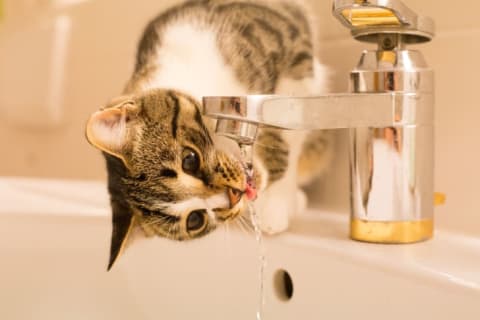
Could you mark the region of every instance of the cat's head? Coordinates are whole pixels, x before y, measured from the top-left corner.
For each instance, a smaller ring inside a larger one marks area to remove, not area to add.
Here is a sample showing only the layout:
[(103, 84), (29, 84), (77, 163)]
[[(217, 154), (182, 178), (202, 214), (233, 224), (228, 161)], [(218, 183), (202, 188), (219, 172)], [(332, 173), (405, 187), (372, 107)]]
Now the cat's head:
[(177, 240), (193, 239), (209, 233), (221, 222), (235, 218), (243, 212), (248, 200), (247, 191), (251, 189), (244, 166), (238, 157), (220, 150), (214, 141), (201, 116), (198, 103), (191, 97), (176, 91), (155, 89), (137, 95), (120, 97), (105, 108), (93, 114), (87, 123), (86, 134), (88, 141), (94, 146), (103, 151), (107, 161), (107, 165), (113, 217), (113, 228), (109, 269), (124, 246), (131, 229), (135, 226), (139, 226), (147, 233), (154, 234)]

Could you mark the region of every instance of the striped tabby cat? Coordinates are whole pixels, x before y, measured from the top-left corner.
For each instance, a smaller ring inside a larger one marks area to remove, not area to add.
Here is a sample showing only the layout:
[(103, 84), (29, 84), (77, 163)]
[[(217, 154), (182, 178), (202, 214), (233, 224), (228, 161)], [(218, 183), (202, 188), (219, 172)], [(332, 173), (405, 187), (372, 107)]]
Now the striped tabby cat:
[(177, 240), (193, 239), (206, 235), (223, 222), (232, 220), (244, 214), (247, 201), (253, 200), (258, 189), (259, 196), (255, 203), (262, 230), (268, 233), (280, 232), (288, 227), (289, 215), (303, 209), (305, 205), (305, 197), (298, 186), (314, 177), (326, 167), (331, 154), (331, 139), (326, 132), (303, 133), (264, 129), (258, 133), (253, 160), (253, 177), (249, 177), (239, 156), (239, 148), (231, 141), (214, 136), (208, 123), (199, 112), (199, 104), (202, 96), (261, 94), (304, 94), (317, 93), (325, 87), (326, 71), (314, 60), (311, 27), (301, 8), (289, 3), (228, 0), (201, 0), (187, 2), (167, 10), (148, 24), (139, 45), (135, 70), (122, 95), (91, 116), (87, 124), (86, 133), (88, 141), (103, 152), (106, 160), (113, 221), (109, 270), (123, 248), (132, 230), (140, 230), (145, 236), (156, 235)]

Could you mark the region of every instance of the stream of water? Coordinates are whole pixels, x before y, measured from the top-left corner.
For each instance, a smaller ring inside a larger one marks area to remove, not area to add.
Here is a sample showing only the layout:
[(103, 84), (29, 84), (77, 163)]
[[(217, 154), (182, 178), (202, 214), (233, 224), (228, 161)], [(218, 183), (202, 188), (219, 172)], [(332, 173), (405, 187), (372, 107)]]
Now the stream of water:
[[(256, 320), (263, 320), (263, 311), (265, 303), (265, 294), (264, 290), (265, 276), (266, 258), (265, 249), (263, 241), (262, 234), (259, 224), (258, 217), (254, 207), (253, 202), (249, 202), (248, 207), (251, 223), (253, 227), (258, 248), (259, 264), (259, 298), (256, 315)], [(248, 179), (254, 179), (253, 166), (252, 162), (253, 152), (253, 146), (245, 144), (239, 144)], [(253, 186), (255, 189), (255, 181), (253, 181)]]
[(257, 243), (258, 247), (259, 265), (259, 298), (257, 310), (256, 315), (256, 320), (262, 320), (263, 316), (263, 312), (265, 301), (264, 282), (265, 284), (265, 274), (266, 260), (265, 249), (262, 236), (262, 233), (258, 223), (258, 218), (256, 212), (252, 203), (249, 203), (249, 209), (250, 217), (254, 230), (255, 236)]

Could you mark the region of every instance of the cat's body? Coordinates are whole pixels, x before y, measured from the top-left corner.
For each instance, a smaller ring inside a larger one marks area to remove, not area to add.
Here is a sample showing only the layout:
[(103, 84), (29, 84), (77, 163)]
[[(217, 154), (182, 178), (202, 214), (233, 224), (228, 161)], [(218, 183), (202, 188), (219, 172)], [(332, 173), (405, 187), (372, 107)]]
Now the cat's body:
[(208, 120), (202, 118), (198, 107), (202, 96), (261, 94), (288, 94), (303, 95), (325, 91), (325, 71), (315, 60), (310, 26), (301, 9), (286, 3), (238, 1), (202, 0), (188, 2), (167, 10), (148, 25), (139, 46), (135, 70), (125, 89), (124, 95), (92, 116), (87, 126), (87, 139), (104, 152), (107, 162), (113, 217), (113, 228), (110, 267), (119, 253), (132, 229), (138, 227), (147, 235), (158, 235), (178, 240), (196, 238), (213, 230), (219, 222), (232, 220), (243, 213), (253, 188), (259, 189), (259, 197), (255, 204), (263, 231), (272, 233), (287, 229), (289, 215), (305, 207), (305, 198), (297, 186), (324, 169), (331, 155), (331, 139), (327, 133), (282, 132), (274, 129), (264, 129), (257, 136), (254, 157), (254, 176), (257, 186), (253, 186), (238, 153), (238, 147), (232, 141), (213, 136)]

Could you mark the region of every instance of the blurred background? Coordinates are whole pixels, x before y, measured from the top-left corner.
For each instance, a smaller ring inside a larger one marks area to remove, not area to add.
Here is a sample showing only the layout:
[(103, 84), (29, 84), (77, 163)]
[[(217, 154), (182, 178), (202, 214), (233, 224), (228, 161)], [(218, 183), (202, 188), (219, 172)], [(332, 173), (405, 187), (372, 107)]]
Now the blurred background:
[[(168, 0), (0, 0), (0, 176), (13, 176), (62, 179), (105, 180), (106, 173), (100, 152), (89, 146), (84, 137), (84, 125), (89, 115), (110, 99), (119, 94), (132, 71), (137, 42), (146, 23), (160, 11), (179, 1)], [(480, 135), (477, 76), (480, 71), (480, 20), (478, 16), (480, 1), (466, 0), (453, 8), (451, 2), (428, 0), (405, 1), (417, 13), (431, 16), (436, 22), (437, 32), (433, 42), (418, 46), (436, 73), (435, 168), (435, 190), (447, 194), (447, 204), (436, 208), (436, 222), (444, 228), (480, 236), (480, 205), (476, 197), (480, 195)], [(368, 48), (367, 44), (356, 42), (331, 14), (331, 0), (309, 0), (318, 27), (318, 58), (331, 69), (331, 91), (340, 92), (347, 90), (348, 73), (356, 64), (362, 50)], [(328, 173), (336, 177), (336, 185), (328, 187), (324, 198), (331, 198), (340, 208), (347, 208), (348, 192), (348, 168), (344, 145), (339, 144), (335, 171)], [(339, 142), (343, 135), (339, 132)]]

